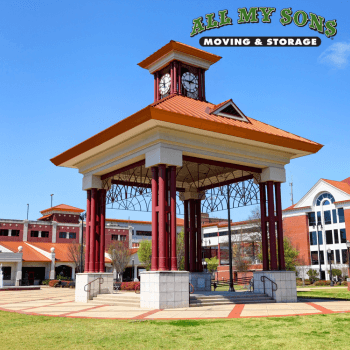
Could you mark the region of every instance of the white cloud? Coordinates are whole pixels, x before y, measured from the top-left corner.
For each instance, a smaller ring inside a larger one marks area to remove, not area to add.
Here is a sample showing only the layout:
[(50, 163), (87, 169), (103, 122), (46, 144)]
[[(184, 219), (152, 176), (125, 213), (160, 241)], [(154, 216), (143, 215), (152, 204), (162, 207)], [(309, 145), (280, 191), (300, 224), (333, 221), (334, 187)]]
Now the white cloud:
[(335, 43), (333, 44), (324, 51), (318, 58), (318, 62), (328, 64), (336, 68), (343, 68), (347, 65), (348, 61), (348, 57), (350, 56), (350, 43), (338, 42), (340, 43)]

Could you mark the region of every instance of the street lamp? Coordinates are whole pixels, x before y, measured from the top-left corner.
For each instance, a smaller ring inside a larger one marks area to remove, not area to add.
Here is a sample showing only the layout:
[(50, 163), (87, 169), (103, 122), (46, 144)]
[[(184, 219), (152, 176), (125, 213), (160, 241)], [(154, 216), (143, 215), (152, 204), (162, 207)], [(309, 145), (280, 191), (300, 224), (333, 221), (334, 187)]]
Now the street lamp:
[(332, 274), (331, 259), (331, 252), (332, 252), (330, 248), (327, 251), (329, 260), (330, 268), (330, 279), (331, 281), (330, 286), (334, 286), (334, 284)]
[(82, 227), (82, 231), (80, 242), (80, 265), (79, 270), (80, 268), (80, 273), (84, 272), (83, 271), (83, 245), (84, 239), (83, 241), (84, 231), (84, 220), (86, 217), (86, 212), (79, 214), (79, 218), (81, 221)]
[(133, 282), (135, 277), (134, 276), (134, 258), (132, 258), (132, 280)]
[[(317, 237), (318, 249), (318, 253), (319, 269), (319, 277), (321, 281), (321, 275), (322, 277), (321, 271), (322, 273), (321, 265), (321, 261), (320, 250), (319, 233), (319, 229), (323, 230), (322, 229), (322, 225), (319, 221), (317, 224)], [(322, 232), (321, 230), (321, 234), (322, 236)]]
[(346, 243), (348, 255), (348, 267), (349, 265), (348, 272), (348, 276), (350, 276), (350, 255), (349, 251), (350, 247), (350, 242), (348, 239)]
[(227, 185), (227, 200), (228, 220), (228, 231), (229, 251), (229, 266), (230, 282), (229, 291), (231, 292), (235, 292), (232, 273), (233, 273), (232, 268), (232, 250), (231, 233), (230, 206), (230, 185)]

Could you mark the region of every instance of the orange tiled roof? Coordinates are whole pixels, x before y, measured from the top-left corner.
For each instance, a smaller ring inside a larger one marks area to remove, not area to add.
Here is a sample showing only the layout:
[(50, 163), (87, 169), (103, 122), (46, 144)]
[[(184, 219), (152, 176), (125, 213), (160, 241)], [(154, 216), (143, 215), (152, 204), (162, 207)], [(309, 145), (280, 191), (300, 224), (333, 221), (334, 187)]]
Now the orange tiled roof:
[[(64, 262), (71, 262), (74, 260), (70, 257), (69, 248), (74, 243), (59, 243), (39, 242), (28, 242), (32, 245), (49, 253), (51, 253), (51, 248), (54, 247), (55, 249), (55, 258), (57, 261)], [(112, 261), (108, 258), (105, 258), (105, 262), (111, 263), (110, 262)]]
[(23, 247), (23, 252), (22, 250), (23, 255), (22, 257), (23, 261), (28, 262), (50, 262), (51, 260), (46, 257), (38, 252), (23, 241), (9, 242), (5, 241), (7, 242), (0, 242), (0, 246), (1, 245), (17, 254), (18, 250), (18, 247), (21, 246)]
[(66, 211), (70, 212), (81, 213), (85, 211), (82, 209), (67, 205), (63, 204), (61, 204), (44, 210), (39, 213), (44, 214), (51, 211)]
[(37, 219), (38, 220), (43, 220), (51, 216), (53, 214), (48, 214), (50, 215), (45, 215)]
[(209, 114), (212, 108), (217, 106), (211, 103), (197, 100), (179, 95), (173, 94), (165, 98), (150, 105), (97, 134), (51, 159), (52, 163), (58, 166), (138, 126), (151, 120), (159, 121), (198, 129), (255, 141), (285, 147), (310, 153), (316, 153), (323, 147), (321, 144), (293, 134), (246, 116), (249, 122), (242, 121), (230, 118)]
[(347, 182), (343, 182), (348, 179), (346, 179), (342, 181), (336, 181), (332, 180), (322, 179), (324, 181), (339, 189), (348, 194), (350, 194), (350, 186)]
[(132, 255), (136, 253), (137, 252), (139, 248), (132, 248), (128, 250), (130, 251)]

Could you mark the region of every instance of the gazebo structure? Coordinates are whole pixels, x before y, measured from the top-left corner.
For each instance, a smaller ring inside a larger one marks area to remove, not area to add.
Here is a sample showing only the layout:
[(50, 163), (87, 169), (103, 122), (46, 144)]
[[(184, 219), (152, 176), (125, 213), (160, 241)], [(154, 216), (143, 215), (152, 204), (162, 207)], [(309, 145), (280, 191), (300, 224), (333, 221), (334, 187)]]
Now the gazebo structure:
[[(201, 213), (227, 209), (228, 199), (231, 207), (260, 203), (262, 216), (263, 273), (277, 284), (284, 281), (277, 301), (291, 301), (295, 297), (286, 289), (295, 289), (295, 274), (285, 271), (280, 184), (285, 181), (285, 166), (294, 158), (316, 153), (323, 145), (279, 129), (245, 115), (231, 99), (217, 104), (207, 103), (205, 89), (205, 73), (211, 65), (219, 61), (221, 57), (175, 41), (170, 42), (138, 64), (154, 75), (154, 103), (50, 160), (56, 165), (78, 169), (83, 175), (83, 190), (87, 191), (87, 225), (85, 273), (77, 276), (77, 293), (83, 293), (78, 281), (81, 277), (82, 285), (104, 273), (104, 225), (106, 205), (114, 208), (152, 211), (152, 271), (141, 273), (141, 306), (156, 308), (174, 308), (188, 305), (189, 281), (194, 285), (195, 290), (210, 290), (210, 275), (203, 272), (202, 261)], [(178, 271), (176, 243), (176, 216), (180, 214), (184, 214), (185, 271)], [(254, 289), (262, 288), (259, 275)], [(287, 287), (286, 280), (290, 281)]]

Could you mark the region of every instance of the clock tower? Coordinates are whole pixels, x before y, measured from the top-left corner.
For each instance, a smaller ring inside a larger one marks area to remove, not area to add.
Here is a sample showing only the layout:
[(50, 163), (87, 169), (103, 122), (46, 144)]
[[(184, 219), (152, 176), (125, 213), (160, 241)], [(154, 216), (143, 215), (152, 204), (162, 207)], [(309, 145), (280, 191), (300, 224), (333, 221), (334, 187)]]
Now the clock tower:
[(213, 64), (220, 60), (221, 57), (193, 47), (174, 41), (170, 42), (138, 64), (141, 67), (147, 69), (150, 73), (154, 75), (154, 102), (158, 101), (170, 95), (177, 94), (202, 101), (206, 101), (205, 88), (205, 72)]

